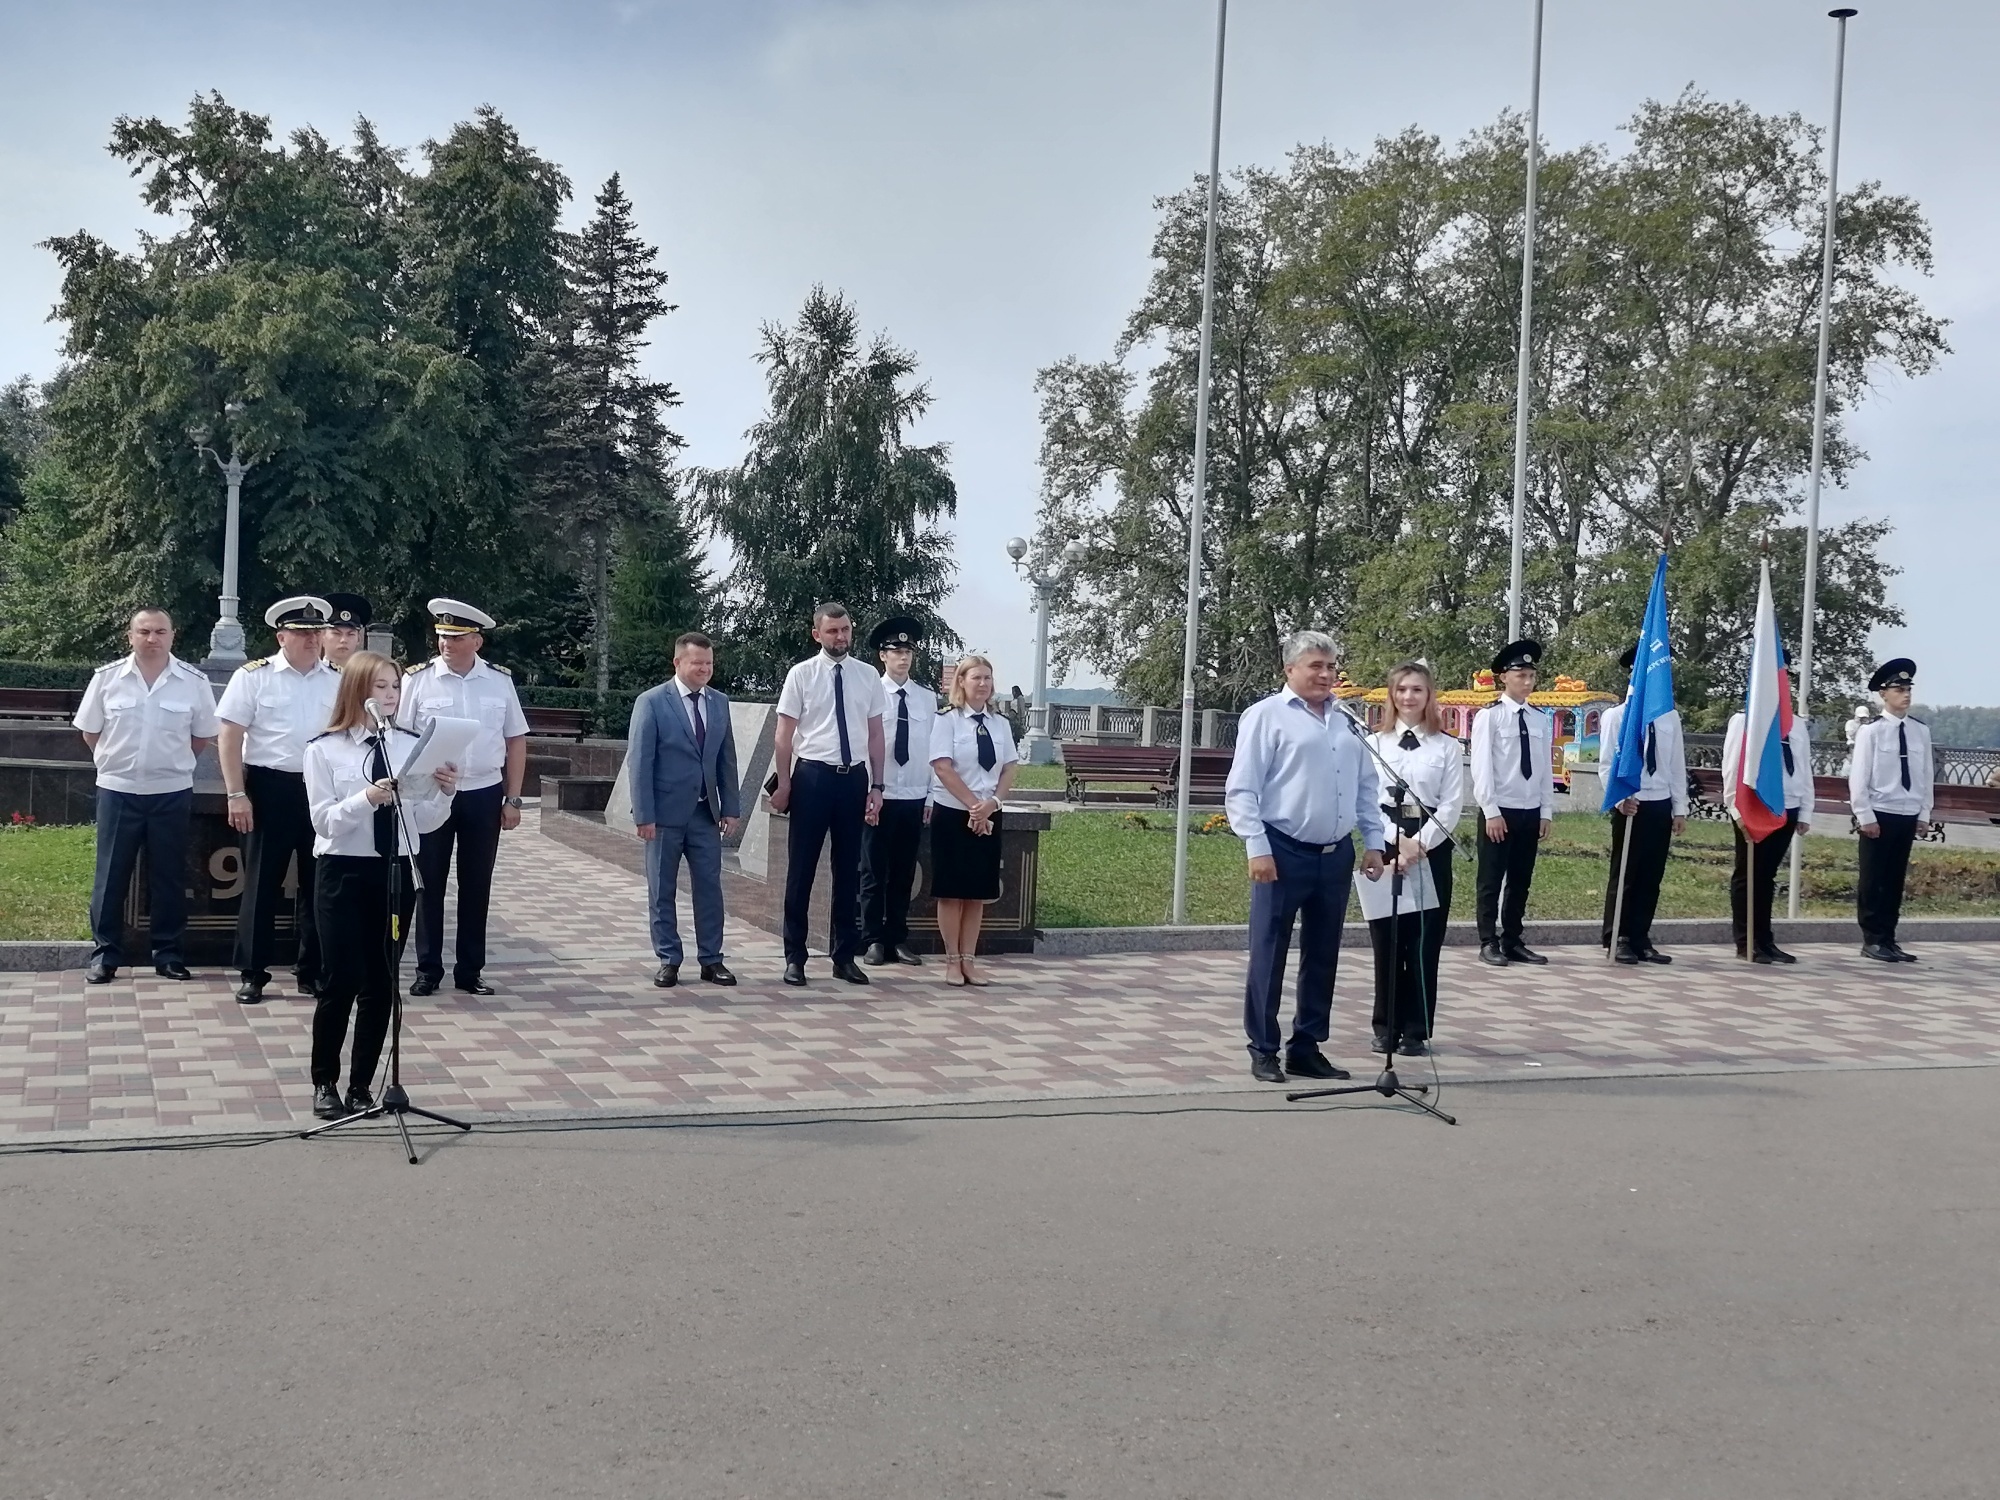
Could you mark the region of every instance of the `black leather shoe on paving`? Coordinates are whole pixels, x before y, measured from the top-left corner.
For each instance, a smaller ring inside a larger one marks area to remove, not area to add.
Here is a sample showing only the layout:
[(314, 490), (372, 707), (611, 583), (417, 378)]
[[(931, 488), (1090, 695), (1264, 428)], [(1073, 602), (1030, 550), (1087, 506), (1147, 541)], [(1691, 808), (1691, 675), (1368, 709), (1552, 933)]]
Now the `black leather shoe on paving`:
[(1897, 963), (1901, 961), (1892, 949), (1886, 945), (1865, 942), (1860, 949), (1861, 956), (1887, 963)]
[(863, 957), (862, 962), (872, 967), (884, 966), (894, 961), (887, 947), (879, 942), (869, 946)]
[(1276, 1054), (1252, 1050), (1251, 1054), (1253, 1078), (1259, 1081), (1274, 1083), (1286, 1083), (1286, 1075), (1280, 1065)]
[(246, 977), (240, 981), (235, 990), (235, 997), (239, 1003), (248, 1005), (263, 1003), (263, 984), (253, 978)]
[(1378, 1032), (1372, 1038), (1369, 1051), (1376, 1054), (1386, 1054), (1388, 1049), (1388, 1039), (1385, 1034)]
[(899, 964), (911, 966), (922, 966), (924, 961), (915, 951), (906, 946), (899, 945), (893, 951), (894, 960)]
[(429, 996), (436, 992), (441, 976), (419, 973), (412, 981), (408, 990), (409, 995), (415, 997)]
[(99, 963), (90, 965), (85, 974), (85, 983), (94, 985), (109, 983), (116, 977), (117, 971), (115, 967)]
[(850, 959), (837, 963), (833, 967), (833, 973), (835, 977), (851, 984), (866, 985), (872, 983), (868, 975)]
[(1621, 965), (1636, 966), (1641, 960), (1640, 956), (1633, 948), (1630, 943), (1620, 940), (1613, 955), (1613, 961)]
[(1351, 1074), (1330, 1061), (1316, 1047), (1311, 1050), (1287, 1050), (1284, 1067), (1287, 1073), (1296, 1078), (1343, 1080), (1350, 1078)]
[(1547, 958), (1533, 951), (1523, 943), (1517, 942), (1511, 945), (1503, 945), (1503, 952), (1508, 961), (1533, 965), (1543, 965), (1548, 962)]
[(795, 963), (786, 963), (783, 973), (783, 983), (790, 986), (801, 987), (805, 986), (807, 982), (803, 964)]
[(334, 1120), (344, 1118), (349, 1112), (343, 1104), (336, 1085), (332, 1083), (315, 1084), (312, 1111), (315, 1117), (324, 1120)]
[(736, 976), (721, 962), (701, 965), (701, 977), (703, 981), (723, 986), (733, 986), (737, 984)]
[(345, 1107), (348, 1113), (353, 1114), (361, 1113), (373, 1108), (375, 1101), (370, 1091), (363, 1087), (350, 1087), (347, 1094)]
[(1486, 943), (1481, 945), (1479, 956), (1480, 961), (1490, 965), (1503, 967), (1508, 965), (1509, 960), (1498, 943)]
[(1761, 947), (1757, 954), (1759, 961), (1774, 964), (1785, 965), (1796, 964), (1796, 957), (1772, 945)]
[(671, 988), (677, 986), (680, 966), (678, 963), (662, 963), (652, 981), (653, 986), (659, 988)]
[(1414, 1057), (1427, 1055), (1428, 1049), (1427, 1044), (1423, 1038), (1413, 1037), (1406, 1037), (1400, 1042), (1398, 1050), (1401, 1055)]
[(155, 971), (158, 976), (178, 981), (191, 981), (194, 976), (184, 963), (174, 962), (155, 964)]
[(496, 994), (496, 989), (477, 978), (467, 982), (454, 981), (454, 989), (460, 992), (485, 996)]
[(317, 997), (320, 986), (320, 980), (316, 977), (311, 977), (295, 974), (295, 989), (298, 994)]
[(1901, 948), (1899, 944), (1892, 942), (1888, 946), (1892, 949), (1898, 961), (1905, 963), (1916, 963), (1920, 961), (1916, 956)]
[(1661, 952), (1655, 948), (1649, 946), (1638, 954), (1640, 961), (1645, 963), (1657, 965), (1670, 965), (1673, 961), (1672, 957)]

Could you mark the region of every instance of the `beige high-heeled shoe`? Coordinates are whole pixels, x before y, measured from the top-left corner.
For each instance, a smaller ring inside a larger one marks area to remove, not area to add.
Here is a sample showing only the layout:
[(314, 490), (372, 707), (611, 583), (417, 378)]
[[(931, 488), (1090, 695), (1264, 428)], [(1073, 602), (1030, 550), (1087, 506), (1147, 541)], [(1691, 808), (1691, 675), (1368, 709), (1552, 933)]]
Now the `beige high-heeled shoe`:
[(972, 967), (972, 957), (964, 954), (959, 961), (964, 984), (971, 987), (990, 987), (991, 981), (983, 978), (975, 978)]
[[(944, 958), (945, 972), (944, 983), (952, 987), (963, 987), (970, 983), (964, 972), (964, 958), (960, 955), (947, 953)], [(955, 969), (958, 977), (953, 978)]]

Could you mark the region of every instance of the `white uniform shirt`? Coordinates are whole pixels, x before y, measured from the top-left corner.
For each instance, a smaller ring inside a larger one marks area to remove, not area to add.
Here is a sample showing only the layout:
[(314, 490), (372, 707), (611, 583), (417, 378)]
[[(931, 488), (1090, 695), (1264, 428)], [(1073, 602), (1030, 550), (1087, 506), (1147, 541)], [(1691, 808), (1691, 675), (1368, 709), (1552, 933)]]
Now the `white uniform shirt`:
[[(1502, 809), (1538, 809), (1541, 819), (1553, 818), (1553, 721), (1546, 712), (1504, 696), (1474, 717), (1470, 735), (1470, 769), (1474, 798), (1484, 818), (1499, 818)], [(1521, 724), (1527, 724), (1532, 774), (1524, 778), (1521, 771), (1519, 741)]]
[(233, 673), (216, 708), (220, 719), (244, 728), (243, 758), (247, 764), (294, 773), (303, 772), (305, 743), (325, 731), (331, 719), (340, 673), (316, 658), (305, 672), (293, 669), (281, 654), (245, 664)]
[[(929, 796), (933, 782), (930, 745), (933, 725), (939, 720), (937, 697), (931, 690), (912, 680), (900, 686), (885, 674), (880, 678), (884, 696), (883, 726), (885, 759), (885, 800), (920, 800)], [(899, 765), (894, 754), (899, 716), (899, 693), (908, 709), (908, 763)]]
[[(1861, 727), (1854, 740), (1849, 777), (1850, 806), (1859, 825), (1874, 823), (1876, 812), (1916, 816), (1925, 821), (1931, 821), (1934, 796), (1934, 767), (1929, 727), (1912, 718), (1887, 714)], [(1906, 741), (1910, 784), (1906, 790), (1902, 783), (1904, 745)]]
[[(1413, 751), (1401, 747), (1402, 725), (1374, 736), (1376, 749), (1407, 785), (1411, 794), (1434, 812), (1435, 818), (1426, 821), (1416, 837), (1426, 850), (1436, 849), (1455, 832), (1464, 804), (1463, 750), (1454, 735), (1418, 730), (1419, 744)], [(1391, 789), (1384, 787), (1383, 794), (1385, 801)]]
[(507, 739), (525, 736), (529, 729), (510, 674), (478, 657), (464, 676), (451, 671), (440, 656), (410, 669), (404, 684), (404, 710), (398, 715), (420, 732), (429, 719), (438, 717), (471, 719), (481, 725), (459, 769), (458, 789), (466, 792), (499, 784), (504, 778)]
[[(951, 764), (974, 797), (983, 800), (994, 797), (1003, 767), (1019, 760), (1010, 725), (994, 703), (982, 712), (995, 753), (994, 765), (989, 769), (979, 765), (977, 728), (969, 709), (956, 708), (935, 716), (929, 745), (933, 765)], [(931, 800), (942, 806), (964, 809), (964, 804), (949, 791), (939, 777), (930, 793)]]
[(1346, 839), (1358, 823), (1369, 848), (1380, 850), (1386, 840), (1377, 769), (1362, 747), (1357, 728), (1329, 698), (1324, 719), (1289, 687), (1254, 704), (1242, 714), (1224, 797), (1229, 826), (1244, 840), (1247, 855), (1260, 858), (1271, 854), (1267, 828), (1308, 844), (1330, 846)]
[[(1799, 808), (1801, 823), (1811, 823), (1815, 805), (1810, 744), (1804, 719), (1795, 716), (1789, 738), (1793, 751), (1793, 768), (1784, 776), (1786, 809)], [(1729, 721), (1726, 729), (1722, 762), (1722, 788), (1725, 808), (1734, 819), (1737, 776), (1744, 751), (1745, 731), (1745, 714), (1739, 710)]]
[[(1672, 801), (1672, 816), (1687, 817), (1689, 810), (1683, 729), (1676, 710), (1664, 714), (1649, 726), (1654, 742), (1655, 772), (1645, 772), (1642, 764), (1640, 786), (1634, 797), (1640, 801)], [(1599, 768), (1608, 777), (1615, 757), (1625, 704), (1620, 703), (1601, 714), (1599, 733)]]
[(796, 760), (838, 765), (843, 762), (838, 725), (835, 720), (835, 672), (840, 674), (840, 688), (848, 731), (847, 764), (868, 765), (868, 720), (884, 715), (881, 674), (849, 656), (837, 662), (823, 651), (793, 666), (788, 672), (778, 700), (777, 712), (797, 720), (793, 749)]
[[(375, 809), (364, 794), (372, 781), (372, 731), (359, 728), (322, 735), (309, 742), (303, 761), (311, 821), (316, 834), (314, 856), (378, 857), (373, 835)], [(401, 787), (403, 816), (398, 849), (405, 855), (415, 855), (421, 835), (437, 829), (449, 818), (451, 801), (428, 775)], [(406, 765), (418, 742), (415, 734), (399, 729), (391, 731), (387, 757), (393, 774)]]
[(132, 655), (98, 668), (88, 685), (72, 724), (79, 730), (99, 736), (93, 751), (98, 786), (134, 795), (158, 795), (192, 788), (195, 763), (191, 739), (213, 740), (219, 732), (212, 684), (197, 668), (171, 657), (149, 688)]

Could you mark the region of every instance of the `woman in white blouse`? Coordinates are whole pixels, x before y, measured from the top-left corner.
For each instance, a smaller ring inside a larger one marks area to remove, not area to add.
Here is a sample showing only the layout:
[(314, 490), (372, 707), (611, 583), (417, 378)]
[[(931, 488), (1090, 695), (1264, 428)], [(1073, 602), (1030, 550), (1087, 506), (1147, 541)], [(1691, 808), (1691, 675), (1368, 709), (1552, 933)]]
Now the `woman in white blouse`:
[(968, 655), (959, 660), (949, 682), (949, 708), (940, 714), (932, 731), (931, 885), (945, 951), (946, 984), (985, 986), (973, 967), (985, 904), (1000, 897), (1002, 802), (1013, 781), (1018, 756), (1009, 724), (993, 702), (994, 678), (991, 662), (982, 656)]
[[(412, 731), (392, 726), (379, 739), (366, 706), (371, 699), (385, 721), (393, 720), (400, 700), (401, 670), (385, 656), (357, 651), (341, 670), (329, 728), (305, 747), (304, 769), (316, 860), (315, 911), (326, 974), (314, 1015), (311, 1066), (315, 1116), (332, 1120), (373, 1107), (370, 1087), (391, 1016), (394, 980), (415, 898), (409, 867), (422, 835), (441, 826), (450, 814), (457, 767), (443, 766), (419, 784), (401, 785), (402, 827), (397, 826), (390, 781), (408, 761), (419, 739)], [(348, 1091), (344, 1105), (338, 1089), (341, 1051), (351, 1011), (357, 1009)], [(401, 871), (395, 923), (389, 917), (391, 860)]]
[[(1389, 728), (1374, 737), (1375, 747), (1415, 798), (1436, 815), (1425, 819), (1411, 800), (1391, 818), (1398, 828), (1398, 864), (1405, 874), (1405, 892), (1415, 897), (1421, 889), (1408, 875), (1427, 861), (1429, 881), (1436, 893), (1436, 906), (1369, 921), (1375, 958), (1374, 1051), (1386, 1052), (1393, 1018), (1399, 1053), (1423, 1054), (1436, 1011), (1439, 959), (1452, 897), (1453, 838), (1464, 802), (1462, 747), (1444, 728), (1431, 671), (1423, 662), (1404, 662), (1388, 674)], [(1385, 777), (1383, 793), (1387, 802), (1391, 791)], [(1389, 959), (1394, 937), (1395, 961)]]

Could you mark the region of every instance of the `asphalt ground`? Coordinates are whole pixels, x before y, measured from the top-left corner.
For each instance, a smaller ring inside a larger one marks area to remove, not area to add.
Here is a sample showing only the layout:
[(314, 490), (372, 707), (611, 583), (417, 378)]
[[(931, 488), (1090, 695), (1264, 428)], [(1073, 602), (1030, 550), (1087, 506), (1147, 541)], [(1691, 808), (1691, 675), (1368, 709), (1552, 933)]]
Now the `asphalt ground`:
[(420, 1169), (382, 1135), (220, 1149), (0, 1158), (0, 1496), (121, 1496), (782, 1497), (1695, 1497), (1992, 1496), (2000, 1486), (2000, 1339), (1994, 1319), (2000, 1224), (2000, 1069), (1463, 1086), (1451, 1091), (1458, 1129), (1376, 1102), (1288, 1106), (1276, 1097), (770, 1121), (717, 1120), (424, 1139)]

